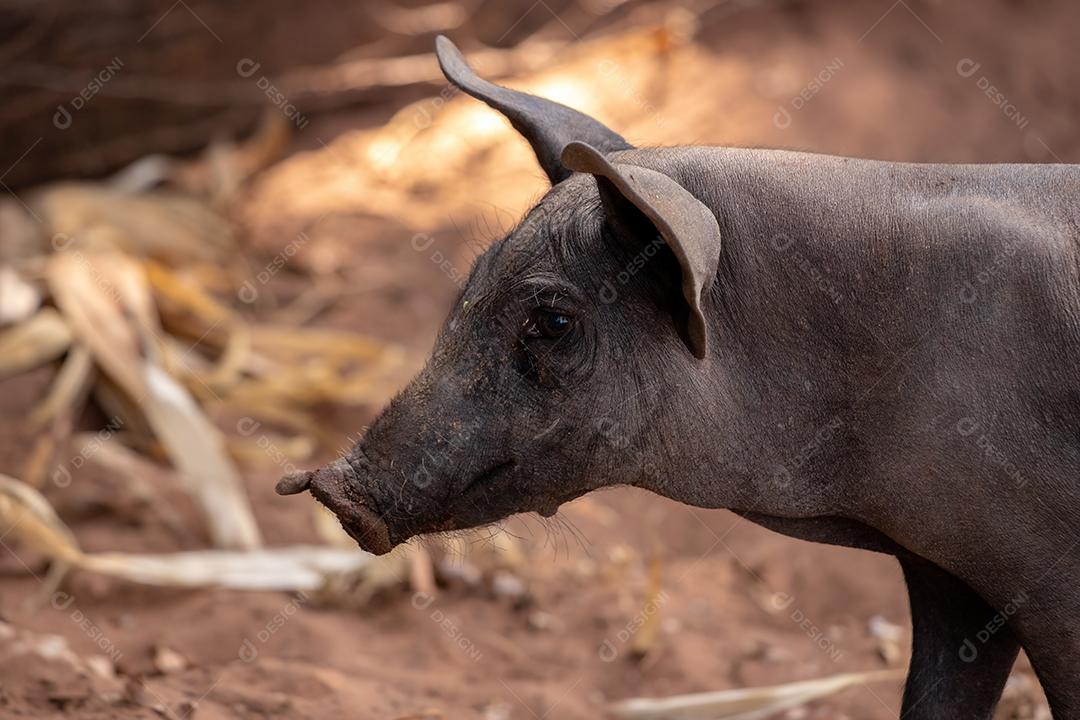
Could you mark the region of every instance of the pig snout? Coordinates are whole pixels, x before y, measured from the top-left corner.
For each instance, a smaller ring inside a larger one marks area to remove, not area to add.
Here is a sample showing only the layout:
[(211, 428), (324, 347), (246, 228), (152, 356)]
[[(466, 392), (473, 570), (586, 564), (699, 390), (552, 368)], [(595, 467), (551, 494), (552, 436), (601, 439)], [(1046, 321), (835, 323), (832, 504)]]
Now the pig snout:
[(359, 481), (354, 470), (346, 460), (339, 458), (322, 468), (312, 471), (298, 471), (287, 474), (278, 481), (275, 489), (279, 495), (290, 495), (309, 490), (314, 497), (337, 516), (344, 530), (365, 550), (377, 555), (385, 554), (394, 547), (387, 524), (369, 505), (362, 495)]

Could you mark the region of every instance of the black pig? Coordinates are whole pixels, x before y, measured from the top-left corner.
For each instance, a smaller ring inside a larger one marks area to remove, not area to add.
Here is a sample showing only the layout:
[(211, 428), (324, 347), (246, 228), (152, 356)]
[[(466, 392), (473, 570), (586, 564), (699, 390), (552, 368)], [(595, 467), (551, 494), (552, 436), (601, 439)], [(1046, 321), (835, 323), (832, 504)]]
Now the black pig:
[(363, 548), (379, 554), (418, 534), (479, 526), (525, 510), (553, 515), (561, 504), (599, 487), (629, 483), (699, 507), (725, 508), (794, 537), (891, 553), (899, 558), (909, 590), (915, 646), (904, 697), (903, 718), (989, 718), (1020, 646), (1028, 652), (1057, 718), (1080, 718), (1080, 305), (1080, 165), (915, 165), (771, 150), (698, 147), (636, 148), (594, 120), (564, 106), (486, 82), (475, 75), (450, 40), (438, 38), (439, 61), (449, 81), (503, 113), (531, 144), (553, 187), (514, 230), (480, 257), (422, 372), (392, 401), (352, 452), (325, 468), (282, 478), (278, 492), (312, 491)]

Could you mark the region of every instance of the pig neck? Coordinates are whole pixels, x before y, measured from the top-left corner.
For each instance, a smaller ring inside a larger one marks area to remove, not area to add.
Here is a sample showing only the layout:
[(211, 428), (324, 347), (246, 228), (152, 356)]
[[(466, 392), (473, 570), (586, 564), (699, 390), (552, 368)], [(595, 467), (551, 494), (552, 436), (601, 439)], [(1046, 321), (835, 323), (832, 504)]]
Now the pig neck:
[(692, 378), (663, 408), (655, 423), (665, 429), (649, 440), (647, 453), (665, 472), (642, 483), (661, 494), (701, 507), (719, 507), (785, 518), (864, 515), (864, 496), (854, 450), (860, 444), (863, 408), (879, 401), (874, 388), (894, 361), (894, 351), (885, 343), (917, 340), (919, 328), (886, 301), (876, 298), (874, 312), (866, 314), (864, 297), (882, 291), (869, 283), (882, 277), (883, 248), (896, 255), (895, 208), (872, 209), (859, 199), (858, 183), (880, 182), (887, 163), (864, 169), (861, 181), (840, 165), (825, 171), (811, 166), (815, 156), (777, 166), (756, 150), (719, 150), (710, 172), (702, 173), (699, 164), (683, 180), (717, 213), (724, 244), (719, 272), (710, 297), (711, 352), (702, 365), (685, 370)]

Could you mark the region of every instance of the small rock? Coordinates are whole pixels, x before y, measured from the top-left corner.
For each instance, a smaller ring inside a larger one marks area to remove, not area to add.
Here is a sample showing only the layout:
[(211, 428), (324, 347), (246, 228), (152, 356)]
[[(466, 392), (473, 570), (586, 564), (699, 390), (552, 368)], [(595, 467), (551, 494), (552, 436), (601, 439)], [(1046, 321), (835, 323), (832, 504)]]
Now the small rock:
[(528, 619), (528, 624), (530, 628), (540, 631), (547, 631), (560, 632), (564, 627), (564, 623), (557, 617), (544, 611), (536, 610), (529, 614)]
[(42, 299), (41, 295), (35, 287), (21, 277), (11, 265), (0, 265), (0, 326), (19, 323), (28, 318), (38, 309)]
[(445, 561), (439, 564), (439, 572), (442, 578), (451, 582), (455, 581), (460, 582), (469, 587), (474, 587), (480, 584), (483, 578), (483, 574), (481, 570), (470, 562), (460, 561), (453, 562)]
[(177, 652), (164, 646), (159, 646), (155, 649), (154, 660), (154, 666), (161, 674), (169, 674), (182, 671), (188, 667), (188, 660), (183, 656)]
[(483, 720), (510, 720), (511, 716), (511, 709), (509, 705), (501, 703), (493, 703), (486, 706), (483, 710), (482, 716)]
[(886, 664), (891, 665), (896, 664), (902, 657), (900, 646), (900, 641), (903, 636), (903, 628), (888, 621), (880, 616), (874, 616), (869, 621), (868, 625), (871, 636), (877, 639), (877, 651)]
[(876, 615), (871, 617), (868, 623), (868, 628), (871, 636), (880, 639), (898, 642), (902, 639), (904, 631), (902, 627), (889, 621), (880, 615)]
[(781, 663), (791, 661), (791, 655), (786, 649), (781, 646), (769, 644), (761, 648), (760, 658), (764, 661), (770, 663)]
[(169, 715), (170, 718), (175, 717), (185, 720), (193, 720), (199, 707), (198, 702), (188, 699), (183, 699), (175, 705), (174, 713)]
[(87, 658), (85, 662), (90, 671), (100, 678), (108, 680), (115, 680), (117, 677), (115, 666), (111, 659), (102, 655), (94, 655)]
[(492, 590), (497, 597), (504, 597), (514, 599), (522, 598), (526, 593), (526, 586), (523, 580), (517, 576), (504, 571), (497, 571), (492, 578)]

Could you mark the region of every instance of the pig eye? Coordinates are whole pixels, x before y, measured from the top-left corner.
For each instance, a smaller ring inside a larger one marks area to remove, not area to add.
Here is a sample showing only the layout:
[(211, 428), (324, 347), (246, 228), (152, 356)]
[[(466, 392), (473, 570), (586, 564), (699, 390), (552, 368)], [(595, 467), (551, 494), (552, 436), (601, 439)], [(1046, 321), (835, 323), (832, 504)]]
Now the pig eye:
[(559, 311), (545, 308), (538, 308), (532, 312), (526, 334), (531, 337), (552, 339), (564, 336), (573, 327), (573, 318), (569, 315)]

